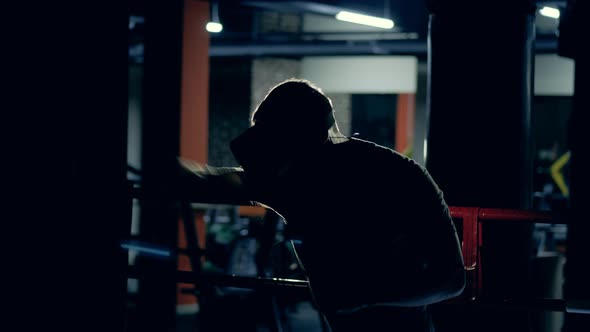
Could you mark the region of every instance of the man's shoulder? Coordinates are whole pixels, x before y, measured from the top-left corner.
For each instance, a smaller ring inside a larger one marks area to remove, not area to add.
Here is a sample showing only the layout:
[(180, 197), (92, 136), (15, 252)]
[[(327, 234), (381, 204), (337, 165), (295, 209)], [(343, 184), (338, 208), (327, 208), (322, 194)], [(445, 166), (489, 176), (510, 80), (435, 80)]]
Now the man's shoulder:
[(373, 156), (374, 158), (383, 159), (384, 162), (388, 160), (404, 162), (412, 164), (416, 164), (416, 162), (409, 157), (393, 149), (377, 143), (371, 141), (358, 138), (350, 138), (350, 145), (351, 149), (364, 152)]
[(355, 156), (358, 162), (352, 163), (356, 165), (362, 165), (361, 168), (371, 172), (383, 180), (387, 178), (395, 180), (398, 185), (405, 183), (415, 185), (422, 182), (425, 185), (429, 185), (434, 182), (426, 168), (415, 160), (393, 149), (367, 140), (355, 138), (350, 140), (351, 151), (356, 150)]

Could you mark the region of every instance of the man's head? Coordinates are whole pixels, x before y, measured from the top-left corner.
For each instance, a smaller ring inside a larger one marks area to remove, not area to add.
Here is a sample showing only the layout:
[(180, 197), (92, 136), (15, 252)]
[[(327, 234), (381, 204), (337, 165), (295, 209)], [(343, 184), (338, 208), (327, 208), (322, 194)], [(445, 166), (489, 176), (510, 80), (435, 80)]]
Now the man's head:
[(327, 132), (334, 122), (333, 112), (331, 100), (323, 94), (320, 88), (307, 80), (297, 79), (289, 79), (273, 87), (265, 97), (252, 115), (251, 124), (254, 125), (258, 124), (271, 126), (279, 128), (283, 131), (294, 133), (302, 133), (327, 135)]
[(307, 80), (289, 79), (273, 87), (259, 105), (253, 114), (251, 120), (252, 127), (248, 129), (241, 135), (232, 141), (230, 146), (236, 159), (244, 168), (248, 172), (274, 175), (279, 173), (295, 159), (299, 158), (320, 147), (327, 141), (329, 129), (335, 124), (331, 100), (324, 95), (320, 89)]

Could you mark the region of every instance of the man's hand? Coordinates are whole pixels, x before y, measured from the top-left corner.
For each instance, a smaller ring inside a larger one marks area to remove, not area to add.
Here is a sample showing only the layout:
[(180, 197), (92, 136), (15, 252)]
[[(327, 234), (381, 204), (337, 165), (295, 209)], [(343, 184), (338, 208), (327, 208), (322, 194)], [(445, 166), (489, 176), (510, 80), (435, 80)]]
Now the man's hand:
[(178, 161), (181, 168), (181, 171), (193, 173), (196, 175), (204, 175), (206, 174), (209, 167), (208, 165), (196, 162), (196, 161), (191, 160), (180, 157), (178, 157)]
[(229, 204), (251, 205), (251, 204), (242, 180), (243, 169), (234, 167), (214, 167), (191, 160), (179, 157), (179, 173), (177, 179), (177, 187), (182, 198), (195, 202)]

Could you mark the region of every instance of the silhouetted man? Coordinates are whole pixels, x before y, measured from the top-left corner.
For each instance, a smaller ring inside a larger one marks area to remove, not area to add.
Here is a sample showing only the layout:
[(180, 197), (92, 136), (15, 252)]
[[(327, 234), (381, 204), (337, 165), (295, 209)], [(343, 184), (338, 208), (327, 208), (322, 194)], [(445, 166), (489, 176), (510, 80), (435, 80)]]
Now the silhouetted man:
[(393, 150), (361, 139), (346, 137), (339, 132), (331, 102), (316, 86), (305, 80), (290, 79), (272, 88), (253, 114), (250, 128), (232, 141), (230, 147), (241, 168), (218, 168), (183, 162), (181, 188), (185, 196), (191, 199), (261, 205), (273, 210), (283, 217), (289, 234), (302, 243), (297, 248), (298, 259), (308, 278), (315, 301), (334, 331), (434, 331), (428, 305), (460, 295), (465, 285), (465, 275), (460, 246), (448, 207), (441, 192), (424, 167)]

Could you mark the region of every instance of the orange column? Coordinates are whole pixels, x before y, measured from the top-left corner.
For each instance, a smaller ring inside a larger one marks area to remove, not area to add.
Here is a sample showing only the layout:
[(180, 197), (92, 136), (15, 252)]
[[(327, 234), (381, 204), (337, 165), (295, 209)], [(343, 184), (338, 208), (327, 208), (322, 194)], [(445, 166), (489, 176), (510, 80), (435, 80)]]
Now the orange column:
[(410, 156), (412, 151), (414, 134), (415, 104), (415, 94), (399, 94), (397, 101), (396, 124), (396, 131), (395, 150), (405, 155)]
[[(209, 3), (204, 1), (190, 0), (184, 0), (184, 20), (182, 60), (181, 109), (180, 138), (180, 157), (203, 163), (207, 163), (208, 131), (208, 106), (209, 84), (209, 36), (204, 27), (209, 20)], [(192, 287), (190, 285), (179, 283), (177, 287), (177, 313), (195, 313), (198, 309), (196, 296), (181, 293), (179, 289)], [(205, 245), (205, 229), (203, 213), (195, 213), (196, 228), (199, 236), (198, 240), (201, 247)], [(191, 267), (188, 257), (181, 255), (178, 262), (179, 270), (190, 271)], [(186, 239), (183, 224), (179, 224), (179, 247), (186, 248)]]

